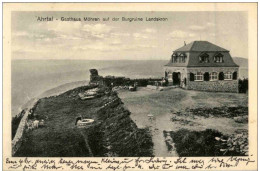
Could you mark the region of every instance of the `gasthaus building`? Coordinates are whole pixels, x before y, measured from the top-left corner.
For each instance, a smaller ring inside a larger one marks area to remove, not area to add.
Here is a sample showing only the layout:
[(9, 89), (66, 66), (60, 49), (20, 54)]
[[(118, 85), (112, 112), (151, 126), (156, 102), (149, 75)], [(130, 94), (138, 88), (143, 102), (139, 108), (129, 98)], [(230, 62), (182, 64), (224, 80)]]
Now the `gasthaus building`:
[(181, 87), (185, 89), (195, 90), (210, 91), (233, 92), (238, 92), (238, 83), (239, 65), (235, 64), (228, 50), (213, 44), (207, 41), (194, 41), (174, 51), (168, 64), (165, 65), (165, 78), (167, 78), (169, 82), (169, 85), (176, 85)]

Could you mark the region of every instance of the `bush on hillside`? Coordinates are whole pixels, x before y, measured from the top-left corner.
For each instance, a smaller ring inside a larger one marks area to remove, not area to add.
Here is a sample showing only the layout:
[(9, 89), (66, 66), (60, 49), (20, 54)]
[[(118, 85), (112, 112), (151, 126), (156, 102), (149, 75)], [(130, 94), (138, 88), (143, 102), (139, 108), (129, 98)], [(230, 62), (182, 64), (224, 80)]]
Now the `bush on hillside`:
[(239, 156), (246, 155), (238, 150), (234, 151), (228, 150), (224, 152), (222, 149), (228, 149), (227, 144), (226, 142), (219, 141), (216, 139), (227, 139), (229, 138), (216, 130), (208, 129), (207, 129), (203, 131), (190, 131), (186, 129), (181, 129), (175, 132), (170, 132), (170, 136), (172, 137), (177, 152), (181, 157), (184, 156)]
[(239, 80), (239, 93), (247, 93), (248, 91), (248, 79), (242, 79), (244, 80), (240, 79)]

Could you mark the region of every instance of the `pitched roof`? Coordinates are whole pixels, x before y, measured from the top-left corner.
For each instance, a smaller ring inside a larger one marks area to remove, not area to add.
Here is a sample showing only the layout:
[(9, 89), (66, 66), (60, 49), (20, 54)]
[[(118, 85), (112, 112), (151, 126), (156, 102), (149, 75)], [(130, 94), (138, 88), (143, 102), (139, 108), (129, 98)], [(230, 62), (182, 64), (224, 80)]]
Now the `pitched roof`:
[(218, 53), (216, 52), (210, 52), (206, 53), (209, 55), (209, 62), (207, 63), (202, 63), (199, 61), (199, 57), (201, 54), (201, 52), (194, 52), (190, 53), (188, 58), (186, 62), (184, 63), (172, 62), (171, 60), (164, 66), (175, 67), (238, 67), (238, 66), (233, 60), (229, 53), (230, 52), (221, 52), (221, 53), (223, 56), (224, 62), (222, 63), (215, 63), (214, 60), (214, 56)]
[[(194, 41), (174, 51), (175, 52), (189, 52), (185, 63), (174, 62), (173, 63), (171, 59), (165, 66), (174, 67), (238, 67), (238, 66), (233, 60), (229, 53), (229, 51), (225, 49), (211, 43), (207, 41)], [(207, 63), (201, 63), (199, 60), (199, 56), (205, 52), (209, 55), (209, 62)], [(223, 56), (224, 62), (222, 63), (215, 63), (214, 60), (214, 56), (220, 52)]]
[(182, 47), (175, 50), (174, 52), (187, 52), (191, 51), (204, 52), (211, 52), (218, 51), (225, 52), (229, 52), (229, 51), (223, 48), (211, 43), (207, 41), (194, 41)]
[(210, 52), (206, 53), (209, 55), (209, 63), (201, 63), (199, 60), (199, 56), (202, 54), (199, 52), (193, 52), (195, 53), (191, 53), (190, 56), (187, 66), (190, 67), (238, 67), (238, 66), (233, 60), (229, 53), (230, 52), (221, 52), (221, 53), (223, 56), (224, 62), (222, 63), (215, 63), (214, 60), (214, 56), (218, 53), (216, 52)]

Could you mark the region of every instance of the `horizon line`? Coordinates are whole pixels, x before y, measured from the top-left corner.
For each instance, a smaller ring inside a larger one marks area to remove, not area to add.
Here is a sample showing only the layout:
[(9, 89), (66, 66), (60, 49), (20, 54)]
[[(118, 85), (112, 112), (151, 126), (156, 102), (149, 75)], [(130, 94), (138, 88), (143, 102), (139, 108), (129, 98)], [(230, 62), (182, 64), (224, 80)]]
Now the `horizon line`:
[[(10, 59), (13, 60), (79, 60), (94, 61), (145, 61), (149, 60), (151, 61), (155, 61), (162, 60), (160, 61), (167, 60), (171, 60), (169, 59), (57, 59), (51, 58), (39, 59), (25, 58), (23, 59)], [(234, 58), (241, 58), (249, 60), (247, 59), (249, 58), (242, 57), (231, 57)]]

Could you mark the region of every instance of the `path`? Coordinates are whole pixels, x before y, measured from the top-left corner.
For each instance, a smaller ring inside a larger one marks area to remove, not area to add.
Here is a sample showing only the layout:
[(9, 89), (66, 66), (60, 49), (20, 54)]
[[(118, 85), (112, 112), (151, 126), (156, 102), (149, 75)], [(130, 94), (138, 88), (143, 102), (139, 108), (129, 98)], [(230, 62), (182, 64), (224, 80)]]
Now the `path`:
[[(174, 151), (169, 152), (165, 143), (165, 139), (163, 133), (164, 130), (170, 130), (173, 124), (170, 120), (171, 116), (170, 110), (172, 109), (167, 106), (168, 104), (160, 101), (160, 98), (150, 98), (149, 95), (155, 95), (159, 93), (159, 95), (167, 92), (161, 92), (154, 90), (148, 90), (144, 88), (140, 89), (139, 87), (138, 93), (129, 92), (127, 91), (123, 92), (119, 92), (119, 96), (125, 104), (128, 109), (129, 109), (131, 113), (130, 117), (132, 118), (139, 128), (149, 127), (151, 132), (154, 145), (154, 155), (161, 157), (175, 157), (179, 155)], [(154, 116), (151, 121), (148, 116), (146, 116), (150, 114)], [(181, 98), (176, 101), (177, 103)]]
[(88, 142), (88, 130), (85, 130), (88, 128), (83, 129), (85, 128), (77, 128), (79, 129), (82, 136), (84, 137), (85, 145), (89, 152), (89, 157), (93, 157), (94, 156)]
[[(238, 128), (247, 129), (248, 125), (236, 123), (233, 119), (227, 118), (205, 118), (193, 115), (187, 116), (188, 115), (177, 116), (172, 113), (183, 111), (188, 108), (207, 107), (218, 107), (227, 105), (232, 106), (243, 105), (247, 104), (247, 96), (243, 94), (227, 93), (215, 93), (209, 92), (189, 91), (178, 88), (170, 90), (162, 91), (150, 90), (146, 88), (138, 88), (138, 91), (134, 92), (124, 91), (119, 91), (119, 96), (131, 113), (132, 120), (136, 123), (139, 128), (149, 127), (151, 131), (154, 144), (154, 155), (160, 157), (178, 156), (175, 151), (169, 152), (166, 145), (163, 133), (164, 130), (169, 131), (175, 131), (182, 128), (199, 131), (207, 129), (215, 129), (226, 134), (233, 134)], [(177, 117), (178, 121), (171, 121), (171, 117)], [(154, 119), (150, 121), (148, 115), (153, 115)]]

